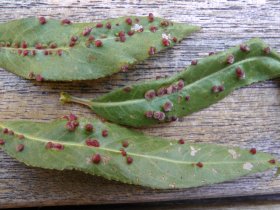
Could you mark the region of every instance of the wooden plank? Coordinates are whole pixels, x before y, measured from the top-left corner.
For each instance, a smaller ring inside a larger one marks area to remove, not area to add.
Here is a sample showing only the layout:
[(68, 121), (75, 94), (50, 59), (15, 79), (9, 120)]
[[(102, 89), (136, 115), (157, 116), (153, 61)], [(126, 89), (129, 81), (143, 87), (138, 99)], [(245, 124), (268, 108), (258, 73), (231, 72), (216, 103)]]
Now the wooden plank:
[(141, 209), (150, 210), (186, 210), (184, 209), (193, 210), (199, 210), (206, 209), (215, 210), (213, 209), (221, 210), (219, 209), (228, 210), (244, 209), (249, 210), (263, 210), (261, 209), (270, 210), (278, 210), (280, 206), (279, 203), (280, 198), (278, 194), (272, 195), (250, 196), (229, 198), (207, 199), (200, 199), (192, 200), (160, 202), (144, 203), (121, 204), (101, 205), (94, 205), (72, 206), (48, 207), (42, 207), (42, 209), (47, 210), (59, 209), (68, 210), (78, 209), (89, 210), (110, 210), (114, 209), (131, 210), (143, 210)]
[[(201, 25), (204, 30), (186, 39), (173, 49), (164, 52), (136, 66), (134, 70), (128, 73), (120, 73), (108, 78), (95, 81), (68, 83), (39, 83), (25, 80), (3, 70), (0, 71), (0, 120), (17, 118), (39, 120), (50, 120), (71, 112), (83, 116), (92, 114), (89, 109), (76, 105), (62, 105), (58, 102), (59, 92), (67, 91), (78, 96), (89, 97), (94, 97), (115, 88), (139, 81), (143, 81), (161, 75), (170, 75), (181, 70), (193, 59), (201, 57), (214, 50), (222, 50), (253, 37), (261, 37), (280, 52), (280, 7), (279, 0), (235, 1), (226, 0), (214, 1), (201, 0), (197, 1), (124, 1), (120, 0), (110, 1), (42, 1), (14, 1), (2, 0), (0, 4), (0, 18), (1, 22), (23, 17), (45, 15), (49, 17), (62, 18), (66, 17), (76, 21), (88, 21), (125, 15), (145, 15), (150, 12), (173, 20)], [(269, 171), (230, 182), (197, 188), (181, 190), (154, 190), (107, 181), (103, 179), (78, 172), (70, 171), (61, 172), (28, 167), (12, 159), (0, 150), (0, 208), (31, 206), (125, 203), (145, 202), (169, 200), (178, 200), (232, 196), (256, 195), (276, 193), (280, 193), (280, 177), (273, 177), (274, 171)], [(195, 142), (213, 142), (221, 144), (227, 144), (246, 148), (255, 147), (259, 150), (272, 153), (280, 158), (280, 133), (279, 129), (280, 119), (280, 79), (257, 84), (238, 90), (219, 103), (209, 108), (182, 119), (178, 122), (157, 126), (142, 130), (148, 134), (178, 139), (182, 137)]]

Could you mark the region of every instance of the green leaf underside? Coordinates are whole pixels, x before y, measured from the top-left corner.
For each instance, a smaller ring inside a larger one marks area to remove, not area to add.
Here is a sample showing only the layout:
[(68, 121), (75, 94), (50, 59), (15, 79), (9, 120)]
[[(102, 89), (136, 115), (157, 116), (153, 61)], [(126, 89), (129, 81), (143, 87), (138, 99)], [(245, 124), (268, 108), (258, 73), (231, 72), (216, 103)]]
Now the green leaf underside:
[[(127, 17), (114, 18), (97, 22), (103, 24), (103, 28), (96, 28), (96, 23), (73, 23), (69, 25), (62, 25), (60, 20), (48, 19), (46, 24), (42, 25), (39, 23), (38, 18), (30, 18), (22, 19), (0, 24), (0, 44), (5, 45), (0, 48), (0, 67), (4, 68), (12, 72), (25, 78), (30, 79), (30, 71), (36, 75), (40, 75), (46, 80), (60, 81), (83, 80), (95, 79), (107, 76), (117, 72), (121, 71), (122, 67), (131, 65), (148, 58), (150, 47), (155, 47), (157, 52), (169, 48), (162, 45), (162, 34), (169, 34), (174, 37), (179, 41), (191, 33), (199, 30), (199, 27), (180, 23), (169, 22), (169, 26), (161, 26), (162, 18), (154, 18), (154, 22), (149, 22), (147, 17), (134, 17), (130, 17), (133, 21), (132, 25), (128, 25), (125, 21)], [(38, 50), (34, 49), (37, 42), (48, 46), (52, 43), (57, 43), (57, 49), (49, 49)], [(128, 36), (127, 32), (133, 28), (137, 24), (143, 26), (144, 32), (135, 32), (133, 36)], [(120, 30), (126, 32), (126, 41), (122, 42), (115, 41)], [(32, 51), (36, 50), (35, 56), (30, 55), (26, 56), (17, 54), (19, 49)], [(96, 40), (102, 40), (103, 47), (96, 47), (94, 41), (88, 42), (89, 35), (93, 35)], [(29, 46), (26, 49), (13, 47), (15, 43), (21, 44), (25, 40)], [(70, 40), (72, 36), (77, 36), (78, 40), (74, 47), (69, 47)], [(91, 32), (88, 36), (83, 36), (82, 33), (87, 26), (93, 28)], [(150, 26), (155, 26), (159, 29), (154, 33), (149, 30)], [(45, 50), (51, 51), (52, 55), (44, 55)], [(62, 56), (57, 55), (58, 49), (62, 49)], [(108, 21), (111, 25), (111, 29), (105, 28)], [(170, 47), (174, 46), (176, 43), (170, 40)], [(6, 47), (7, 42), (11, 43), (11, 47)], [(139, 23), (135, 23), (135, 18), (139, 18)]]
[[(96, 99), (91, 100), (75, 98), (68, 95), (62, 95), (62, 101), (68, 102), (72, 101), (84, 104), (92, 108), (95, 113), (110, 121), (121, 124), (137, 127), (147, 126), (159, 123), (156, 119), (145, 117), (144, 113), (147, 111), (163, 111), (162, 107), (167, 101), (171, 101), (173, 105), (171, 111), (165, 113), (166, 117), (165, 121), (172, 116), (178, 117), (182, 117), (207, 107), (219, 101), (236, 89), (259, 81), (275, 78), (280, 76), (280, 56), (276, 52), (271, 50), (270, 54), (265, 54), (263, 50), (267, 45), (258, 39), (253, 39), (244, 44), (250, 47), (250, 52), (244, 52), (240, 50), (238, 46), (223, 52), (218, 53), (199, 60), (197, 65), (192, 65), (188, 67), (183, 71), (169, 78), (157, 80), (131, 85), (129, 92), (124, 91), (125, 88), (115, 90)], [(182, 79), (185, 85), (182, 90), (174, 93), (154, 98), (153, 100), (148, 100), (143, 97), (148, 90), (157, 90), (162, 87), (166, 87)], [(240, 67), (245, 73), (245, 78), (241, 79), (237, 78), (236, 71), (236, 67)], [(224, 91), (217, 93), (212, 93), (212, 86), (224, 85)], [(233, 64), (227, 64), (226, 60), (229, 55), (234, 55), (235, 60)], [(186, 96), (189, 96), (189, 101), (185, 100)]]
[[(254, 156), (246, 149), (210, 144), (193, 144), (187, 143), (179, 145), (178, 141), (163, 139), (157, 137), (147, 136), (141, 133), (109, 123), (104, 123), (96, 119), (90, 119), (79, 119), (80, 126), (73, 132), (69, 132), (65, 127), (67, 120), (61, 119), (47, 123), (27, 121), (8, 121), (0, 123), (1, 131), (0, 138), (4, 140), (5, 144), (0, 147), (11, 156), (27, 165), (49, 169), (55, 169), (59, 170), (68, 169), (74, 169), (100, 176), (110, 180), (116, 180), (125, 183), (134, 184), (159, 189), (182, 188), (194, 187), (227, 181), (246, 175), (264, 171), (276, 167), (268, 161), (274, 158), (269, 154), (258, 151)], [(128, 147), (123, 149), (127, 152), (127, 157), (133, 157), (133, 163), (127, 164), (126, 157), (122, 156), (120, 152), (124, 139), (129, 143)], [(64, 145), (64, 150), (58, 150), (46, 149), (47, 142), (59, 143)], [(101, 147), (90, 147), (85, 144), (87, 138), (98, 139)], [(83, 128), (88, 123), (92, 123), (95, 129), (94, 133), (86, 133)], [(101, 154), (101, 162), (97, 164), (92, 163), (91, 157), (96, 154)], [(4, 127), (14, 131), (14, 135), (3, 134), (2, 130)], [(21, 152), (17, 152), (16, 148), (19, 144), (23, 144), (24, 148)], [(101, 131), (105, 129), (109, 132), (107, 137), (102, 137)], [(199, 161), (204, 165), (201, 168), (196, 165)], [(19, 139), (17, 135), (25, 135), (24, 139)]]

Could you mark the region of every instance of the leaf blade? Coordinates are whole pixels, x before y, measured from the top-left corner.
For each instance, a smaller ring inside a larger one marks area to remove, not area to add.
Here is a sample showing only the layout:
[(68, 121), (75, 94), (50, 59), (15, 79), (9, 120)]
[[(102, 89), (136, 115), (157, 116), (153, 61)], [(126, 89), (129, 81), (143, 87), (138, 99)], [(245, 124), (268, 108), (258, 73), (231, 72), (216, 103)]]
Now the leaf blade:
[[(259, 39), (253, 39), (246, 43), (249, 47), (251, 52), (242, 52), (239, 46), (235, 47), (223, 52), (199, 60), (197, 65), (193, 65), (181, 72), (169, 78), (131, 85), (129, 92), (124, 89), (117, 89), (94, 100), (76, 98), (69, 95), (62, 95), (61, 99), (65, 102), (73, 102), (82, 103), (92, 108), (95, 113), (113, 122), (120, 124), (136, 127), (142, 127), (168, 121), (173, 117), (182, 117), (207, 107), (217, 102), (225, 97), (234, 90), (244, 86), (249, 85), (255, 82), (262, 81), (275, 78), (280, 76), (280, 56), (276, 52), (271, 50), (270, 54), (265, 54), (263, 50), (268, 46)], [(175, 84), (180, 80), (184, 81), (184, 86), (182, 90), (156, 97), (151, 100), (144, 99), (145, 92), (149, 90), (155, 90), (156, 92), (162, 88), (170, 87)], [(171, 102), (173, 106), (170, 112), (165, 112), (165, 118), (163, 122), (153, 118), (148, 118), (144, 115), (147, 111), (158, 112), (164, 112), (163, 107), (166, 102)], [(245, 78), (241, 79), (236, 76), (236, 68), (240, 68), (245, 74)], [(232, 64), (227, 64), (226, 60), (229, 55), (233, 55), (236, 61)], [(213, 94), (212, 88), (221, 85), (224, 90)]]
[[(35, 79), (30, 77), (31, 72), (36, 75), (41, 75), (45, 80), (58, 81), (86, 80), (104, 77), (112, 74), (121, 71), (122, 67), (132, 65), (149, 57), (148, 51), (151, 46), (156, 47), (157, 52), (166, 49), (161, 43), (161, 37), (163, 33), (167, 33), (177, 37), (178, 41), (182, 40), (186, 36), (194, 32), (199, 30), (200, 27), (178, 23), (175, 23), (167, 27), (160, 27), (160, 22), (164, 20), (156, 17), (151, 24), (146, 17), (138, 17), (134, 16), (133, 19), (138, 18), (144, 28), (144, 32), (135, 32), (133, 36), (126, 35), (126, 42), (115, 41), (117, 33), (121, 31), (127, 32), (137, 24), (135, 20), (131, 26), (125, 23), (125, 17), (100, 21), (104, 26), (101, 28), (96, 28), (96, 22), (92, 23), (75, 23), (68, 25), (62, 25), (60, 21), (53, 19), (49, 19), (46, 24), (41, 25), (37, 18), (28, 18), (0, 24), (0, 43), (2, 43), (0, 49), (0, 66), (16, 74), (28, 79)], [(100, 40), (104, 43), (102, 47), (94, 47), (94, 41), (88, 41), (89, 35), (85, 36), (82, 35), (83, 30), (88, 27), (92, 28), (90, 35), (94, 36), (95, 40)], [(13, 45), (17, 42), (20, 46), (23, 41), (27, 42), (27, 48), (14, 48)], [(68, 47), (72, 36), (78, 37), (78, 39), (73, 47)], [(49, 46), (45, 49), (35, 49), (35, 45), (39, 43)], [(157, 26), (158, 30), (154, 33), (148, 29), (152, 25)], [(56, 49), (50, 49), (51, 43), (56, 43)], [(105, 26), (109, 21), (111, 25), (111, 29), (107, 29)], [(22, 55), (26, 49), (30, 53), (26, 56)], [(170, 42), (170, 47), (174, 46), (175, 42)], [(11, 44), (11, 47), (6, 47), (7, 42)], [(36, 55), (32, 56), (31, 54), (34, 49)], [(62, 54), (57, 56), (59, 48)], [(18, 50), (22, 51), (21, 55), (18, 54)], [(45, 51), (48, 51), (48, 55), (45, 55)]]
[[(5, 144), (1, 146), (5, 152), (27, 165), (57, 170), (74, 169), (106, 178), (106, 179), (120, 181), (124, 183), (135, 184), (160, 189), (183, 188), (193, 187), (222, 182), (228, 180), (236, 179), (238, 177), (263, 171), (274, 168), (276, 165), (267, 162), (273, 158), (270, 154), (259, 152), (253, 156), (247, 149), (234, 148), (211, 144), (194, 144), (190, 143), (180, 144), (174, 140), (168, 140), (150, 136), (109, 123), (103, 123), (96, 119), (81, 119), (79, 121), (80, 125), (75, 132), (70, 132), (66, 130), (65, 125), (67, 121), (62, 119), (54, 121), (50, 123), (41, 123), (26, 121), (8, 121), (0, 123), (1, 130), (7, 128), (14, 131), (14, 135), (3, 134), (1, 131), (0, 137), (5, 139)], [(121, 155), (120, 149), (124, 140), (129, 141), (129, 146), (125, 149), (128, 156), (133, 158), (133, 162), (129, 164), (126, 163), (126, 158)], [(64, 149), (60, 151), (54, 150), (46, 149), (46, 144), (49, 142), (64, 144)], [(84, 143), (88, 137), (100, 140), (100, 147), (89, 147)], [(89, 134), (84, 132), (83, 127), (88, 123), (92, 123), (96, 129), (95, 133)], [(101, 164), (92, 164), (91, 157), (95, 154), (101, 154)], [(20, 144), (24, 144), (24, 150), (21, 152), (17, 152), (16, 147)], [(101, 131), (105, 129), (109, 132), (107, 137), (102, 137)], [(19, 139), (17, 134), (23, 134), (25, 139)], [(204, 165), (200, 168), (196, 164), (200, 162)]]

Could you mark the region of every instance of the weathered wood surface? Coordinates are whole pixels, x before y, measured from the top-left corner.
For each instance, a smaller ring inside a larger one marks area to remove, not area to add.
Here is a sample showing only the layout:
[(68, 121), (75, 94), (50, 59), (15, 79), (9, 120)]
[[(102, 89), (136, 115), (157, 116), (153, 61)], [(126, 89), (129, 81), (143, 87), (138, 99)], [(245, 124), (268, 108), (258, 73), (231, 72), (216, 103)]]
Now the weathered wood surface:
[[(96, 81), (69, 83), (40, 83), (24, 80), (4, 70), (0, 70), (0, 120), (17, 118), (39, 120), (49, 120), (71, 112), (83, 116), (92, 114), (89, 109), (76, 105), (61, 105), (58, 101), (60, 91), (67, 91), (77, 96), (92, 97), (105, 93), (114, 88), (138, 81), (144, 81), (159, 75), (169, 75), (180, 70), (189, 64), (191, 60), (206, 55), (209, 51), (225, 49), (253, 37), (261, 37), (280, 52), (280, 7), (279, 0), (235, 1), (226, 0), (214, 1), (203, 0), (197, 1), (165, 1), (161, 0), (153, 1), (123, 1), (119, 0), (111, 1), (71, 1), (40, 0), (36, 1), (15, 1), (1, 0), (0, 5), (0, 18), (1, 22), (23, 17), (44, 15), (48, 17), (62, 18), (66, 17), (76, 21), (86, 21), (126, 15), (145, 15), (151, 11), (156, 15), (178, 21), (197, 24), (203, 27), (202, 31), (185, 40), (174, 48), (158, 55), (136, 66), (134, 70), (127, 73), (120, 73), (108, 78)], [(273, 177), (274, 171), (270, 171), (230, 182), (192, 189), (159, 191), (112, 182), (79, 172), (69, 171), (61, 172), (28, 167), (14, 160), (0, 150), (0, 208), (10, 207), (83, 204), (126, 203), (218, 197), (268, 194), (273, 193), (280, 193), (280, 178)], [(149, 134), (175, 138), (183, 137), (196, 142), (212, 142), (240, 146), (245, 148), (255, 147), (260, 150), (276, 154), (280, 159), (280, 79), (257, 84), (238, 90), (219, 103), (200, 112), (184, 118), (179, 122), (156, 126), (143, 131)]]

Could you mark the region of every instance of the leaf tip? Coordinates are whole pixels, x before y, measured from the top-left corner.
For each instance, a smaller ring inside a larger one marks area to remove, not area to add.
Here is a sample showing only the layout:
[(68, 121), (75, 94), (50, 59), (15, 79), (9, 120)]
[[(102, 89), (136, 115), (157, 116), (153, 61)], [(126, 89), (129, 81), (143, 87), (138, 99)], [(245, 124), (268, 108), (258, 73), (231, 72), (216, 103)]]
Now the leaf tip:
[(201, 28), (203, 27), (196, 25), (188, 25), (189, 30), (191, 30), (193, 32), (197, 32), (203, 29)]
[(198, 31), (202, 30), (202, 27), (201, 26), (191, 25), (193, 27), (194, 31)]

